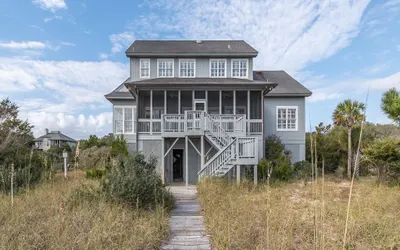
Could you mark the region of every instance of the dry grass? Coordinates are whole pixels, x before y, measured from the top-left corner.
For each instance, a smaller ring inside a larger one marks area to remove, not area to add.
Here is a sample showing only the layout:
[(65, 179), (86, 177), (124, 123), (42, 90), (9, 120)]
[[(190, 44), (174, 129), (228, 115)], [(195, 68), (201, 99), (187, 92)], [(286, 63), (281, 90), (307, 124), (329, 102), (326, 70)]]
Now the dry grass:
[(10, 196), (0, 196), (0, 249), (151, 249), (158, 248), (163, 240), (168, 237), (168, 215), (160, 208), (153, 212), (146, 212), (128, 208), (121, 205), (106, 203), (100, 199), (94, 203), (84, 203), (69, 209), (67, 201), (71, 191), (83, 184), (98, 185), (96, 181), (84, 179), (82, 171), (69, 174), (68, 180), (64, 180), (61, 176), (56, 176), (54, 183), (46, 183), (27, 193), (15, 196), (13, 210), (10, 205)]
[[(250, 185), (243, 184), (238, 186), (217, 180), (210, 180), (201, 182), (198, 188), (200, 201), (204, 209), (206, 226), (212, 238), (212, 243), (215, 249), (312, 249), (314, 245), (314, 218), (313, 193), (312, 186), (297, 182), (272, 188), (267, 192), (267, 186), (260, 186), (257, 191)], [(395, 246), (400, 247), (400, 188), (378, 187), (370, 180), (364, 180), (356, 181), (353, 193), (353, 201), (351, 209), (347, 241), (349, 249), (389, 249)], [(322, 201), (318, 198), (316, 204), (318, 210), (316, 219), (320, 234), (316, 243), (317, 249), (340, 249), (345, 225), (347, 201), (349, 190), (349, 182), (338, 182), (325, 180), (324, 191), (324, 209), (322, 210)], [(321, 197), (322, 184), (318, 182), (317, 187), (318, 193), (317, 197)], [(269, 229), (266, 228), (267, 216)], [(324, 229), (323, 238), (320, 229)], [(270, 202), (269, 207), (266, 200)]]

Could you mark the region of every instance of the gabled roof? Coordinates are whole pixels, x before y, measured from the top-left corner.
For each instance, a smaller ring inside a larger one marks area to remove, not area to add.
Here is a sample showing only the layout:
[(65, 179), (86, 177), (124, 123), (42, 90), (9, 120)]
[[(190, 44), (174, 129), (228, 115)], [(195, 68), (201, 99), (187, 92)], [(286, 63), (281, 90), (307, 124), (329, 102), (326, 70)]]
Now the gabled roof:
[(292, 77), (284, 71), (280, 70), (281, 71), (253, 71), (253, 79), (261, 81), (273, 82), (278, 84), (273, 90), (269, 92), (266, 96), (311, 96), (312, 92), (305, 87)]
[(125, 83), (129, 82), (132, 79), (129, 77), (120, 85), (113, 91), (110, 93), (105, 95), (105, 97), (107, 100), (118, 99), (131, 99), (133, 100), (134, 98), (130, 92), (126, 89)]
[(127, 56), (146, 56), (144, 55), (153, 56), (193, 56), (220, 56), (224, 55), (229, 56), (257, 56), (258, 51), (242, 40), (205, 40), (201, 41), (191, 40), (136, 40), (125, 52)]
[(59, 131), (52, 131), (35, 139), (34, 141), (43, 141), (44, 138), (46, 138), (50, 140), (58, 140), (71, 142), (75, 142), (77, 141), (63, 134)]

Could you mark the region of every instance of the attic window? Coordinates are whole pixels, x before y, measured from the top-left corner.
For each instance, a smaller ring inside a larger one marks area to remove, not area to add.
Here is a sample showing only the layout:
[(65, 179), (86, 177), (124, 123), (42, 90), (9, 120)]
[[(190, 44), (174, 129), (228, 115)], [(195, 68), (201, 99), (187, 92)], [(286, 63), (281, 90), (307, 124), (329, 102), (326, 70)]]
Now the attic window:
[(213, 77), (226, 77), (226, 59), (211, 59), (210, 62), (210, 76)]
[(158, 77), (172, 77), (175, 75), (173, 74), (174, 68), (174, 60), (172, 59), (159, 59), (157, 60), (158, 70)]
[(149, 78), (150, 76), (150, 59), (140, 59), (140, 78)]
[(232, 59), (232, 77), (243, 78), (247, 78), (248, 76), (248, 60), (246, 59)]

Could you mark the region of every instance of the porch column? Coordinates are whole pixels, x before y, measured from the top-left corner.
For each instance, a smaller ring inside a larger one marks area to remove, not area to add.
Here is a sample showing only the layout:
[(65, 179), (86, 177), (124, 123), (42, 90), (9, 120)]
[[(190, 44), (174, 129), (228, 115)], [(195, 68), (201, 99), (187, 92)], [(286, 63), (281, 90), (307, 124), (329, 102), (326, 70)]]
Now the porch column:
[(242, 165), (237, 165), (236, 168), (236, 174), (237, 184), (240, 184), (241, 172), (240, 174), (241, 166)]
[[(200, 166), (201, 164), (200, 168), (201, 170), (204, 166), (204, 159), (205, 161), (204, 157), (205, 159), (204, 151), (205, 153), (204, 142), (204, 137), (205, 136), (201, 135), (201, 161)], [(200, 182), (200, 176), (199, 174), (198, 179)]]
[(162, 169), (161, 173), (162, 177), (162, 182), (164, 185), (165, 181), (165, 154), (164, 156), (165, 152), (165, 139), (163, 136), (162, 141), (161, 147), (162, 149), (162, 165), (161, 163)]
[(258, 178), (257, 172), (258, 168), (258, 166), (256, 165), (254, 165), (254, 184), (257, 185), (258, 181), (257, 177)]
[(188, 157), (188, 136), (185, 136), (185, 183), (187, 187), (188, 185), (188, 168), (189, 170), (188, 166), (189, 164)]

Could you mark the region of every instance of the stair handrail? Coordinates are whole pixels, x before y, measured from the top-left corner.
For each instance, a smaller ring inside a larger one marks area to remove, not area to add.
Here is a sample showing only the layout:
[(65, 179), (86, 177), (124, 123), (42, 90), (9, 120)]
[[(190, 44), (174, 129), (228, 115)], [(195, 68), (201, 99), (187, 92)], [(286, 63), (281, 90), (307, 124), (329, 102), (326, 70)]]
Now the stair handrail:
[[(222, 155), (223, 158), (225, 151), (226, 151), (232, 147), (236, 146), (236, 140), (238, 139), (233, 139), (229, 144), (219, 151), (209, 160), (205, 163), (202, 167), (200, 171), (198, 171), (198, 175), (199, 175), (215, 161)], [(231, 159), (232, 155), (233, 155), (235, 158), (237, 153), (236, 150), (237, 150), (236, 148), (233, 150), (235, 151), (230, 153), (227, 158), (230, 157)], [(221, 166), (221, 165), (223, 166), (224, 164), (220, 164), (220, 166), (212, 172), (214, 172), (220, 168)], [(222, 159), (221, 163), (225, 163), (226, 161), (226, 159)]]
[[(221, 143), (225, 146), (231, 142), (232, 141), (232, 137), (220, 126), (218, 122), (217, 122), (206, 112), (204, 112), (204, 117), (206, 118), (205, 123), (205, 129), (215, 136)], [(216, 127), (218, 131), (216, 132), (211, 128), (207, 127), (209, 126), (209, 122)]]

